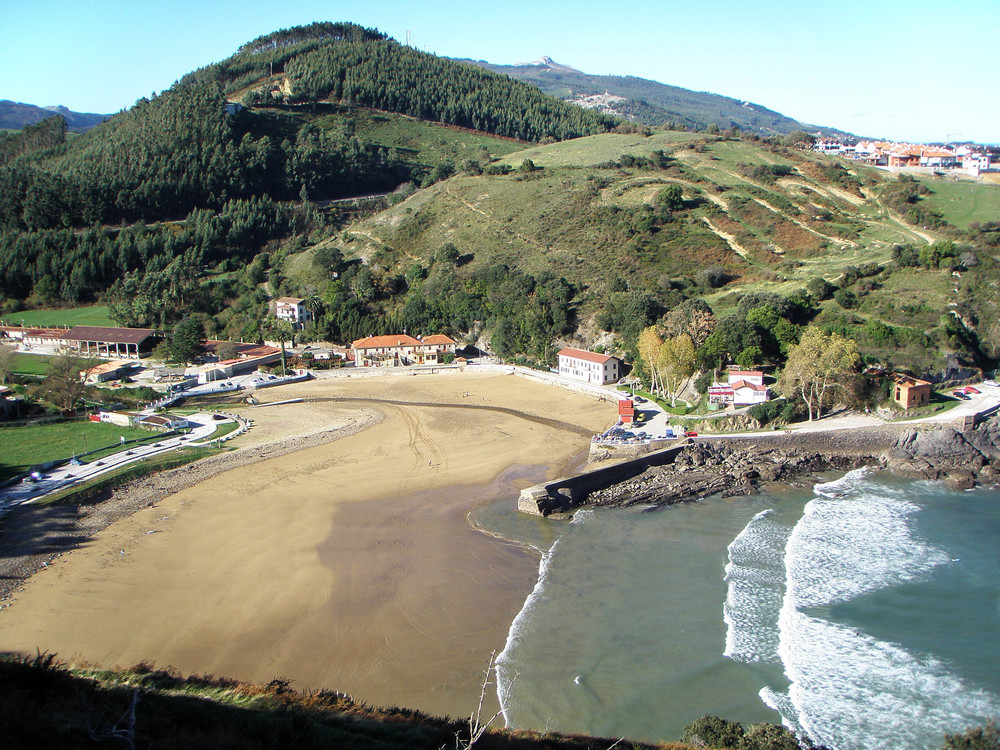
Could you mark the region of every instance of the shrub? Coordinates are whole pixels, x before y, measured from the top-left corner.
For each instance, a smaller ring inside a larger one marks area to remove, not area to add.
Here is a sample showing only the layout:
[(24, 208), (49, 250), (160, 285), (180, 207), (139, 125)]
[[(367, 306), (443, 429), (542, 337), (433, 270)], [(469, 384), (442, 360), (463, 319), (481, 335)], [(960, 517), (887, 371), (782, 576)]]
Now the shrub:
[(822, 277), (816, 277), (808, 282), (806, 288), (811, 296), (818, 301), (823, 301), (832, 297), (837, 287)]
[(737, 748), (744, 736), (744, 730), (740, 722), (730, 721), (714, 716), (706, 715), (697, 719), (686, 727), (682, 735), (682, 741), (701, 747), (722, 747)]
[(851, 309), (856, 307), (858, 303), (857, 297), (851, 290), (840, 288), (834, 294), (834, 299), (843, 309)]
[(748, 415), (764, 426), (770, 423), (777, 422), (786, 424), (795, 420), (799, 413), (798, 403), (784, 399), (775, 399), (753, 406), (747, 411)]
[(944, 750), (1000, 750), (1000, 727), (995, 722), (991, 721), (984, 727), (970, 728), (959, 734), (945, 736)]

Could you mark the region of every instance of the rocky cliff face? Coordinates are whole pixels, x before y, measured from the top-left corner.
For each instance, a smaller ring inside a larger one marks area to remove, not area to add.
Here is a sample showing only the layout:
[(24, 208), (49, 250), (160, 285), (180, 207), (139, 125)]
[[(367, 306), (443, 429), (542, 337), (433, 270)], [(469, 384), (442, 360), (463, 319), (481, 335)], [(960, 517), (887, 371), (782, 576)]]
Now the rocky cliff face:
[(951, 486), (962, 489), (974, 487), (979, 484), (996, 482), (1000, 476), (1000, 420), (994, 417), (985, 421), (972, 431), (963, 433), (951, 427), (944, 427), (933, 430), (910, 430), (901, 435), (894, 446), (887, 452), (882, 462), (883, 468), (901, 476), (945, 481)]

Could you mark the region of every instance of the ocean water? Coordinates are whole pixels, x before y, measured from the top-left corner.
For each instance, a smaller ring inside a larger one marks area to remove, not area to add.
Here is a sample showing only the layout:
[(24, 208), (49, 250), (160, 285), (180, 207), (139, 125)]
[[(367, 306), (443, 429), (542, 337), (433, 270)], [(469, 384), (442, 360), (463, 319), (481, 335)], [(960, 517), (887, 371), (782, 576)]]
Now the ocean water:
[(471, 519), (483, 529), (537, 548), (542, 553), (538, 582), (512, 625), (497, 667), (497, 690), (506, 721), (512, 727), (656, 740), (677, 740), (685, 725), (707, 712), (748, 723), (781, 722), (834, 749), (941, 748), (944, 735), (1000, 716), (1000, 490), (951, 491), (936, 483), (909, 481), (861, 470), (829, 482), (745, 498), (709, 500), (660, 509), (584, 510), (569, 523), (526, 517), (511, 510), (509, 501), (480, 507)]

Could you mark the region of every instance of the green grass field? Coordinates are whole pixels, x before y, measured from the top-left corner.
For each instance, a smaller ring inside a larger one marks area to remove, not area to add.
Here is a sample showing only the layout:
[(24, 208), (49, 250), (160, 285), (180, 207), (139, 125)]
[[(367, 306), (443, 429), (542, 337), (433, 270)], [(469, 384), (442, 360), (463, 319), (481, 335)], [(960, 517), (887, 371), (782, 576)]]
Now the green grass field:
[(115, 326), (108, 315), (109, 309), (105, 306), (90, 306), (78, 308), (27, 310), (15, 313), (7, 313), (2, 320), (8, 325), (49, 326), (72, 326), (79, 325), (102, 326)]
[(355, 111), (354, 123), (358, 136), (363, 140), (390, 149), (396, 149), (405, 160), (430, 166), (445, 161), (451, 161), (458, 165), (465, 159), (477, 157), (481, 147), (485, 146), (494, 157), (500, 157), (523, 148), (523, 143), (499, 138), (486, 134), (466, 131), (426, 122), (403, 116), (359, 109)]
[(51, 361), (54, 357), (47, 355), (30, 354), (17, 352), (12, 355), (13, 373), (22, 375), (37, 376), (45, 376), (48, 372), (49, 366)]
[(1000, 222), (1000, 185), (994, 185), (946, 179), (921, 179), (933, 193), (924, 197), (924, 202), (932, 209), (939, 212), (947, 222), (966, 230), (971, 222)]
[(122, 436), (128, 440), (142, 438), (155, 439), (156, 435), (140, 428), (125, 428), (106, 423), (75, 421), (0, 428), (0, 455), (2, 459), (0, 466), (0, 480), (28, 471), (33, 465), (66, 458), (103, 447), (118, 445)]

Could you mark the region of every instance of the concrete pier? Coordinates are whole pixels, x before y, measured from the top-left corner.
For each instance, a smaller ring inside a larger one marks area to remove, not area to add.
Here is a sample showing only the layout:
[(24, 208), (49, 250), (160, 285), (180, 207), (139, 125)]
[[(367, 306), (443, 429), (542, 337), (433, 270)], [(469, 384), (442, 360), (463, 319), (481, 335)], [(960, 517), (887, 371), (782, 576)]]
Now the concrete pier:
[(520, 512), (536, 515), (547, 516), (553, 513), (569, 511), (583, 505), (590, 493), (616, 483), (628, 480), (640, 474), (648, 468), (673, 463), (678, 452), (691, 441), (686, 439), (669, 447), (635, 458), (585, 471), (575, 476), (562, 478), (530, 487), (521, 491), (517, 507)]

